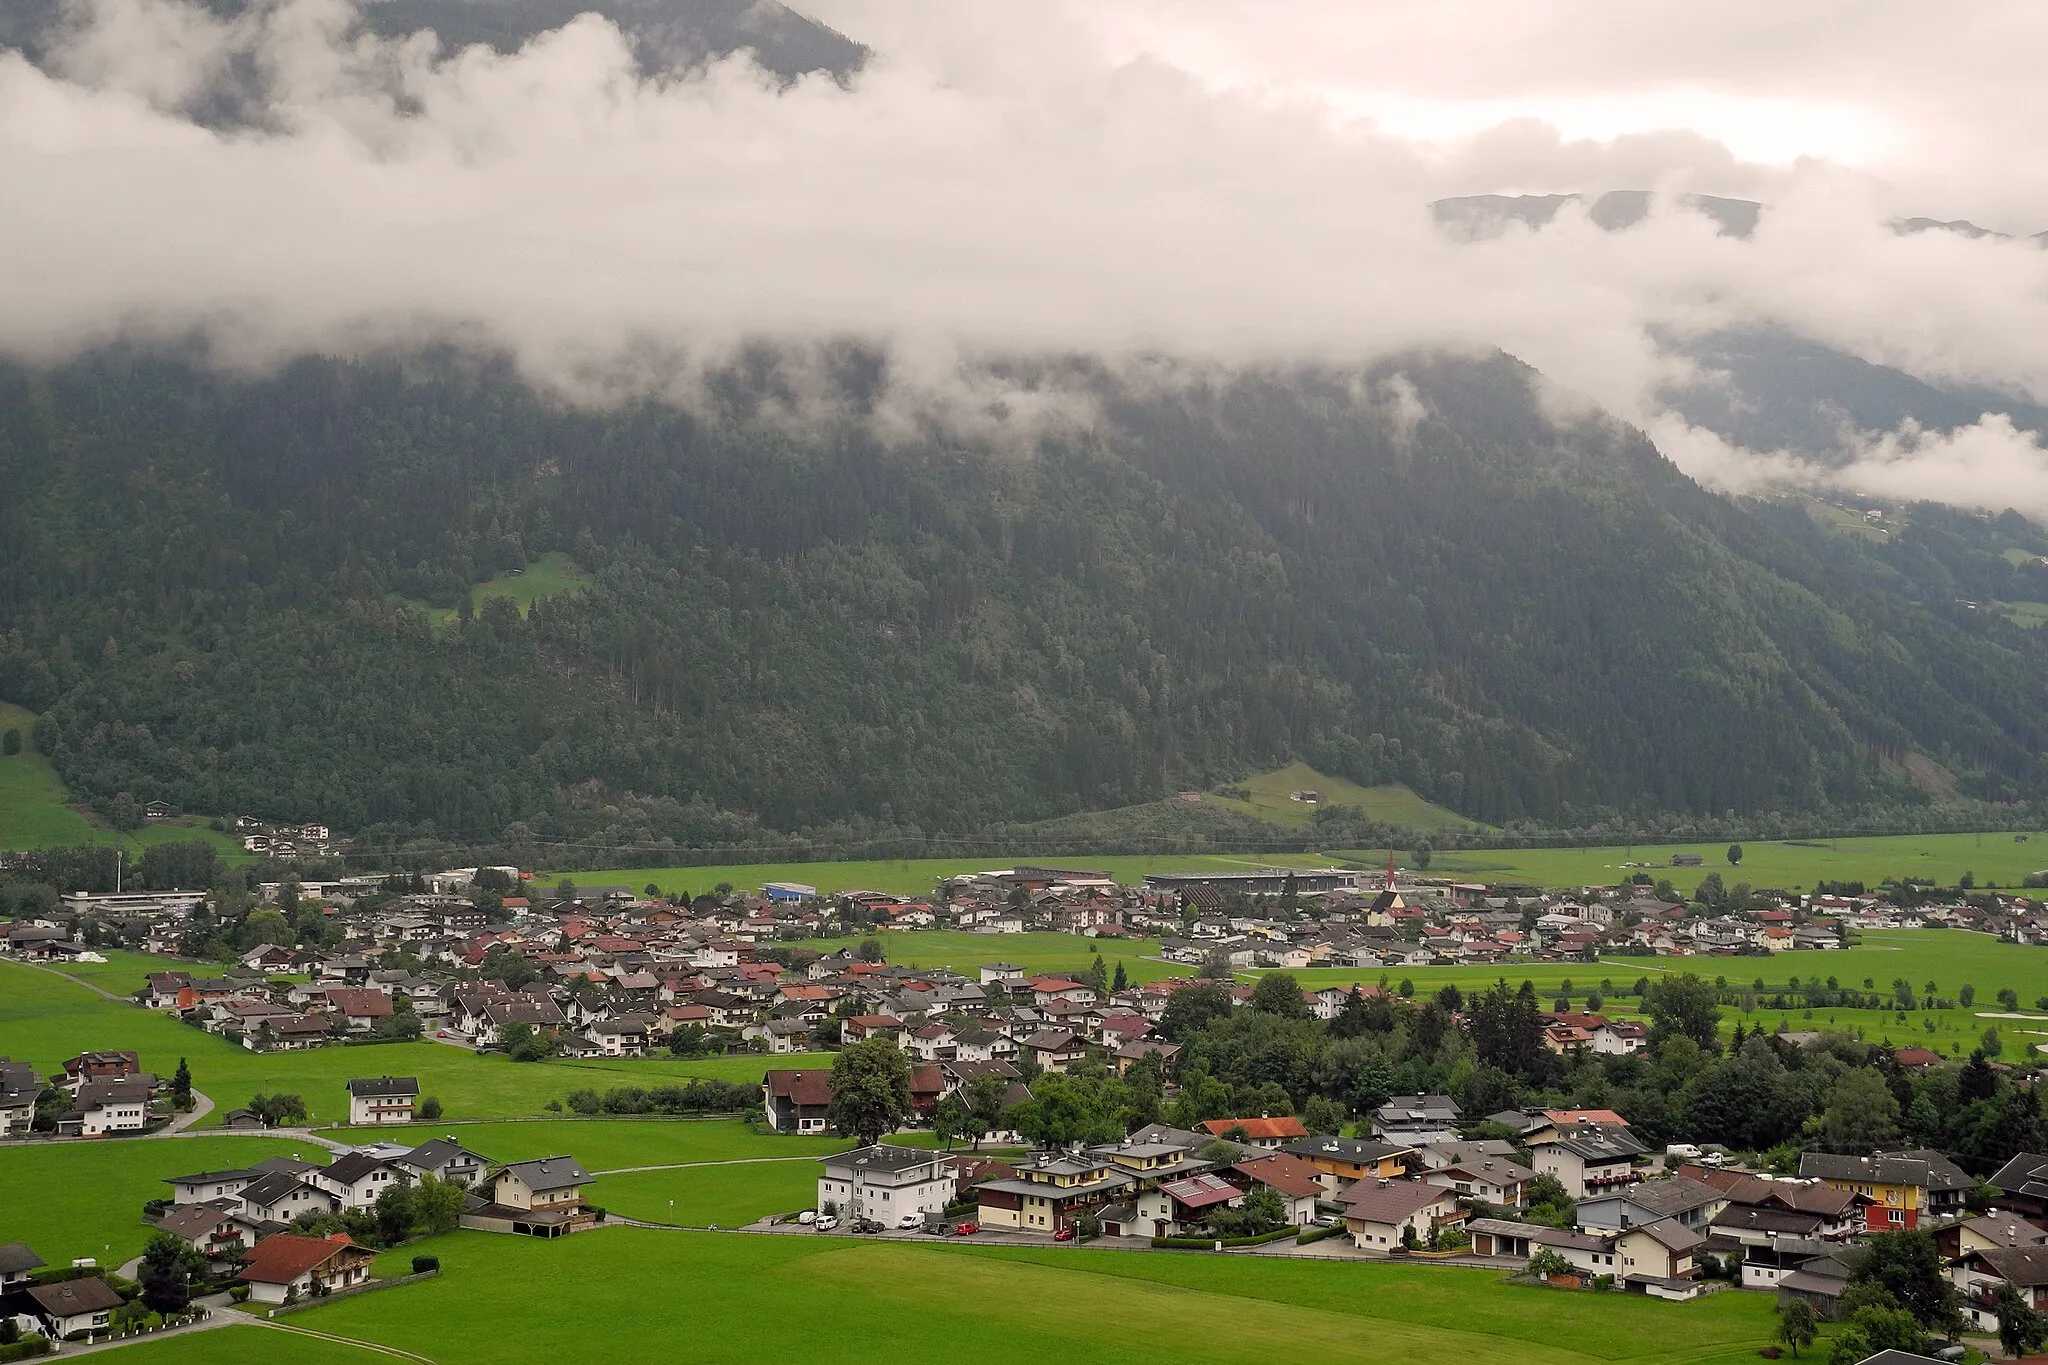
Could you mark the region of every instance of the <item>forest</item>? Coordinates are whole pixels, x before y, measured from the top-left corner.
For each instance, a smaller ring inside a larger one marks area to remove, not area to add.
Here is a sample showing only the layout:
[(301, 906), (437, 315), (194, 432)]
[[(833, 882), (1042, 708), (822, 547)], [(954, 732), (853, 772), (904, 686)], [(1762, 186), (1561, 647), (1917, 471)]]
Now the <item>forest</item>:
[[(1509, 827), (1939, 817), (1942, 800), (2029, 812), (2044, 794), (2044, 646), (2037, 634), (1954, 602), (1968, 592), (2043, 596), (2040, 565), (2000, 557), (1998, 523), (1929, 508), (1893, 546), (1871, 550), (1700, 490), (1633, 431), (1595, 415), (1558, 424), (1538, 403), (1534, 373), (1508, 358), (1405, 357), (1370, 370), (1201, 373), (1140, 385), (1078, 361), (1055, 377), (1098, 415), (1020, 451), (947, 432), (883, 440), (861, 415), (887, 381), (886, 355), (836, 355), (837, 419), (787, 421), (789, 372), (773, 354), (734, 365), (696, 406), (569, 407), (474, 355), (299, 360), (267, 375), (225, 375), (192, 352), (116, 348), (49, 369), (0, 368), (0, 697), (41, 713), (33, 738), (78, 797), (100, 808), (160, 798), (187, 812), (324, 820), (378, 848), (430, 840), (535, 854), (557, 840), (684, 850), (999, 833), (1223, 783), (1295, 758), (1364, 784), (1396, 781), (1472, 817)], [(587, 581), (528, 607), (470, 590), (550, 553), (569, 557)]]

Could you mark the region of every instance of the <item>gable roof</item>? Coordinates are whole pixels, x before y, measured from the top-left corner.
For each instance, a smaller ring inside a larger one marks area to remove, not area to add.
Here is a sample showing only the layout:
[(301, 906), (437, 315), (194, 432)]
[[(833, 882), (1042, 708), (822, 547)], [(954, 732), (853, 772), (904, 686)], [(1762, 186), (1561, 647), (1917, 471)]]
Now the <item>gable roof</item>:
[(574, 1187), (589, 1183), (592, 1177), (571, 1157), (565, 1155), (506, 1164), (495, 1175), (512, 1174), (536, 1193)]
[(1989, 1267), (2001, 1277), (2021, 1287), (2037, 1287), (2048, 1285), (2048, 1247), (1996, 1247), (1969, 1252), (1965, 1259), (1977, 1261)]
[(1202, 1122), (1200, 1126), (1204, 1131), (1221, 1137), (1234, 1129), (1242, 1128), (1250, 1139), (1278, 1139), (1289, 1140), (1305, 1138), (1308, 1134), (1301, 1122), (1292, 1116), (1283, 1115), (1279, 1117), (1239, 1118), (1212, 1119)]
[(1318, 1171), (1311, 1164), (1285, 1152), (1273, 1152), (1264, 1156), (1247, 1158), (1234, 1164), (1233, 1169), (1254, 1181), (1271, 1187), (1290, 1198), (1320, 1197), (1322, 1188)]
[(260, 1283), (287, 1284), (318, 1267), (344, 1250), (360, 1250), (345, 1233), (336, 1233), (322, 1239), (287, 1233), (278, 1233), (262, 1239), (250, 1254), (250, 1261), (238, 1278)]
[(398, 1077), (384, 1076), (376, 1078), (358, 1078), (347, 1081), (347, 1088), (350, 1094), (358, 1098), (417, 1096), (420, 1092), (420, 1083), (416, 1077)]
[(832, 1097), (831, 1070), (775, 1070), (766, 1073), (764, 1084), (770, 1097), (805, 1107), (821, 1107), (829, 1105)]
[[(1727, 1199), (1723, 1192), (1700, 1182), (1681, 1177), (1639, 1182), (1609, 1197), (1618, 1197), (1641, 1208), (1666, 1217), (1692, 1211)], [(1592, 1202), (1604, 1196), (1595, 1196), (1586, 1202)]]
[(111, 1310), (124, 1301), (103, 1279), (94, 1276), (29, 1287), (26, 1292), (37, 1305), (52, 1317), (68, 1317)]
[(1622, 1238), (1638, 1234), (1651, 1237), (1669, 1250), (1676, 1253), (1691, 1252), (1707, 1240), (1703, 1234), (1686, 1227), (1675, 1218), (1664, 1218), (1625, 1230), (1620, 1234)]
[(1453, 1191), (1415, 1181), (1367, 1178), (1355, 1182), (1337, 1195), (1337, 1202), (1346, 1206), (1347, 1217), (1363, 1221), (1390, 1224), (1399, 1222), (1435, 1204), (1456, 1199)]
[(23, 1273), (45, 1265), (44, 1261), (25, 1243), (0, 1244), (0, 1274), (14, 1274)]

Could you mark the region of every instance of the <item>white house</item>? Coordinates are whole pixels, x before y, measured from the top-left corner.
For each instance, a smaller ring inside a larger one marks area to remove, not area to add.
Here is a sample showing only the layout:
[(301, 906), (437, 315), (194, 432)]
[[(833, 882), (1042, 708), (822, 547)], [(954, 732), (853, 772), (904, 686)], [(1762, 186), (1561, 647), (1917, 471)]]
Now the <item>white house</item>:
[(408, 1123), (412, 1121), (420, 1089), (417, 1077), (385, 1077), (351, 1079), (347, 1086), (350, 1097), (349, 1124), (354, 1125), (378, 1125)]
[(93, 1137), (116, 1132), (142, 1131), (148, 1120), (148, 1100), (153, 1078), (146, 1076), (132, 1076), (115, 1079), (88, 1081), (79, 1086), (74, 1106), (80, 1116), (80, 1136)]
[(407, 1176), (402, 1170), (361, 1152), (353, 1152), (337, 1158), (332, 1164), (310, 1171), (306, 1178), (308, 1182), (332, 1195), (344, 1210), (369, 1210), (386, 1189), (408, 1184)]
[(820, 1159), (825, 1169), (818, 1183), (818, 1207), (822, 1210), (829, 1204), (845, 1216), (869, 1218), (892, 1225), (907, 1214), (941, 1214), (955, 1191), (955, 1180), (943, 1154), (883, 1143)]

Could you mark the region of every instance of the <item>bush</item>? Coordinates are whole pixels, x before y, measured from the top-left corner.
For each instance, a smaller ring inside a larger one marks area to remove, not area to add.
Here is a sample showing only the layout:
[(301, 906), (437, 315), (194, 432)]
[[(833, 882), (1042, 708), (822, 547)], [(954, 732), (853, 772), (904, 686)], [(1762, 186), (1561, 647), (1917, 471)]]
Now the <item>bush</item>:
[(412, 1258), (411, 1266), (413, 1274), (421, 1274), (438, 1271), (439, 1267), (438, 1257), (431, 1255), (417, 1255)]
[(231, 1300), (237, 1303), (246, 1302), (250, 1294), (251, 1286), (245, 1283), (238, 1283), (229, 1290)]

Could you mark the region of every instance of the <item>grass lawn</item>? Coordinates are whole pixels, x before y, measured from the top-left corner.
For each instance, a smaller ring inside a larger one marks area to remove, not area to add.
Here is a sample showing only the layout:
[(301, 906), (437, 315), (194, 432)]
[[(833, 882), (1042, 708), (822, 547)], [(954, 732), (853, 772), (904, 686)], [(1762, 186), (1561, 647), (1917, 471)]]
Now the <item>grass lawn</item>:
[[(948, 966), (972, 976), (981, 964), (1001, 962), (1016, 964), (1032, 974), (1085, 973), (1098, 950), (1112, 976), (1119, 961), (1124, 962), (1128, 976), (1141, 982), (1192, 973), (1192, 968), (1146, 959), (1159, 951), (1157, 940), (1094, 939), (1072, 934), (1044, 933), (992, 935), (947, 931), (885, 932), (878, 936), (889, 964), (919, 967)], [(789, 945), (830, 952), (857, 946), (859, 938), (812, 940)]]
[(345, 1082), (352, 1077), (385, 1074), (419, 1076), (423, 1094), (441, 1099), (449, 1121), (541, 1114), (546, 1103), (577, 1089), (652, 1084), (695, 1076), (756, 1083), (764, 1071), (818, 1064), (818, 1057), (796, 1054), (774, 1057), (744, 1055), (693, 1060), (514, 1063), (505, 1058), (429, 1042), (325, 1048), (304, 1052), (258, 1054), (141, 1007), (105, 999), (51, 972), (13, 963), (0, 963), (0, 1055), (32, 1062), (46, 1073), (83, 1049), (137, 1049), (147, 1070), (169, 1076), (182, 1056), (190, 1061), (195, 1085), (220, 1106), (201, 1126), (215, 1126), (226, 1109), (244, 1104), (256, 1092), (300, 1093), (316, 1122), (343, 1122), (347, 1112)]
[[(463, 1232), (425, 1245), (443, 1264), (436, 1280), (322, 1306), (289, 1319), (294, 1326), (397, 1346), (439, 1360), (493, 1365), (578, 1359), (667, 1361), (684, 1337), (694, 1358), (755, 1362), (781, 1341), (830, 1342), (834, 1359), (895, 1365), (911, 1341), (939, 1342), (986, 1361), (1070, 1365), (1307, 1359), (1532, 1365), (1721, 1365), (1749, 1359), (1768, 1341), (1773, 1319), (1769, 1295), (1727, 1292), (1684, 1306), (1625, 1296), (1508, 1287), (1489, 1272), (1337, 1262), (860, 1242), (813, 1236), (741, 1237), (614, 1228), (549, 1243)], [(128, 1347), (121, 1360), (180, 1360), (173, 1341)], [(379, 1267), (400, 1273), (413, 1247)]]
[(816, 1206), (818, 1180), (823, 1168), (814, 1160), (772, 1160), (717, 1166), (703, 1166), (602, 1176), (591, 1188), (590, 1198), (611, 1212), (633, 1218), (696, 1227), (738, 1228), (767, 1215), (789, 1213)]
[[(809, 1136), (784, 1136), (758, 1133), (739, 1120), (676, 1120), (605, 1118), (461, 1124), (420, 1124), (373, 1129), (332, 1128), (321, 1135), (352, 1144), (378, 1140), (414, 1142), (449, 1134), (478, 1153), (498, 1161), (526, 1160), (560, 1154), (572, 1155), (594, 1175), (627, 1167), (783, 1157), (807, 1157), (846, 1149), (853, 1145), (849, 1139)], [(610, 1204), (609, 1198), (599, 1196), (596, 1202)]]
[(0, 1145), (0, 1242), (25, 1241), (48, 1263), (59, 1266), (78, 1256), (98, 1257), (103, 1266), (114, 1267), (141, 1252), (149, 1230), (141, 1221), (143, 1202), (171, 1196), (164, 1178), (198, 1171), (243, 1167), (266, 1157), (295, 1154), (312, 1163), (325, 1164), (329, 1155), (316, 1145), (282, 1138), (220, 1136), (158, 1140), (137, 1139)]
[(33, 736), (35, 714), (17, 705), (0, 702), (0, 731), (20, 729), (23, 746), (19, 754), (0, 757), (0, 850), (19, 850), (87, 844), (121, 845), (133, 856), (149, 845), (198, 838), (213, 844), (225, 861), (252, 862), (237, 840), (207, 827), (201, 817), (186, 816), (176, 821), (153, 824), (128, 834), (96, 826), (70, 804), (68, 791), (49, 760), (36, 751)]
[[(245, 1325), (147, 1341), (138, 1345), (116, 1349), (116, 1353), (105, 1358), (127, 1365), (256, 1365), (277, 1365), (282, 1355), (294, 1365), (374, 1365), (395, 1359), (383, 1353), (295, 1332), (287, 1336), (272, 1328)], [(283, 1325), (290, 1327), (292, 1319), (284, 1319)]]
[[(1306, 826), (1319, 807), (1341, 805), (1359, 808), (1369, 817), (1407, 829), (1426, 831), (1447, 828), (1490, 828), (1422, 798), (1403, 784), (1383, 784), (1368, 788), (1341, 778), (1328, 777), (1299, 762), (1228, 785), (1249, 791), (1249, 799), (1205, 793), (1203, 799), (1288, 827)], [(1319, 794), (1318, 805), (1309, 805), (1290, 799), (1291, 791), (1312, 790)]]

